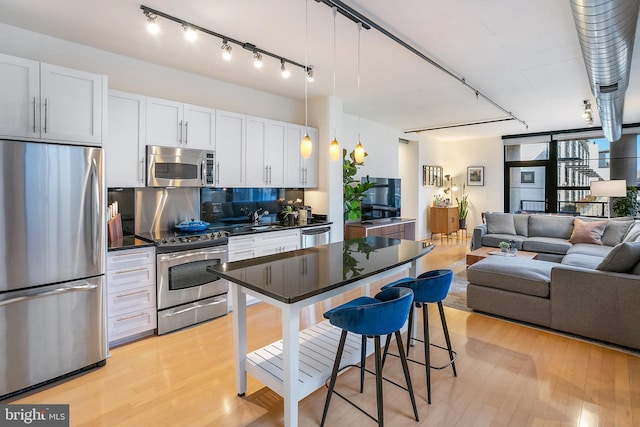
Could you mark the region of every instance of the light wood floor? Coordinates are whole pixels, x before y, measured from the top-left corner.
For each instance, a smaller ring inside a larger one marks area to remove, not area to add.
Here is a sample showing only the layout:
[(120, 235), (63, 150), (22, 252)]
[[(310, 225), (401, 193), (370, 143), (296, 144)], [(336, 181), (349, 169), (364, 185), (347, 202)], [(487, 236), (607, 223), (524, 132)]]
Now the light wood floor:
[[(387, 425), (454, 426), (610, 426), (627, 427), (640, 425), (640, 357), (473, 313), (445, 308), (454, 349), (458, 352), (458, 377), (454, 379), (450, 370), (432, 371), (433, 404), (426, 404), (424, 368), (411, 363), (411, 374), (417, 395), (420, 424), (412, 420), (409, 399), (405, 392), (385, 383), (385, 421)], [(70, 403), (71, 426), (263, 426), (282, 425), (283, 402), (280, 397), (250, 377), (247, 396), (240, 399), (235, 393), (232, 336), (232, 315), (165, 336), (148, 338), (112, 350), (106, 366), (13, 402), (20, 403)], [(280, 339), (279, 313), (265, 304), (258, 304), (248, 309), (248, 342), (250, 350)], [(467, 251), (468, 241), (436, 240), (437, 248), (423, 259), (424, 268), (440, 268), (462, 258)], [(327, 419), (330, 426), (373, 426), (373, 422), (335, 396)], [(356, 398), (375, 413), (375, 388), (373, 378), (367, 378), (364, 396), (357, 393), (358, 374), (353, 369), (340, 376), (337, 387)], [(299, 420), (301, 426), (319, 425), (326, 392), (321, 388), (301, 402)], [(316, 306), (305, 312), (301, 323), (304, 328), (320, 319), (324, 306)], [(385, 376), (402, 379), (401, 368), (398, 359), (390, 358), (385, 366)], [(436, 309), (430, 311), (432, 337), (436, 341), (443, 341)], [(423, 348), (417, 345), (411, 355), (418, 358)]]

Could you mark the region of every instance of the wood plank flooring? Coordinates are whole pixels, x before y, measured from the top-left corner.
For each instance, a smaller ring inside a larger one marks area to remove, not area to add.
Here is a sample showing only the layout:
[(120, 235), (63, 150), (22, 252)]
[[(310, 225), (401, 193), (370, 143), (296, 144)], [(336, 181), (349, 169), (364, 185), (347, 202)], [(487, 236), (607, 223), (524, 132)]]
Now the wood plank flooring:
[[(390, 426), (407, 425), (459, 427), (476, 426), (607, 426), (628, 427), (640, 425), (640, 360), (638, 356), (477, 314), (445, 308), (454, 350), (458, 351), (458, 377), (454, 379), (450, 369), (432, 372), (432, 405), (427, 405), (424, 367), (414, 364), (410, 366), (420, 417), (419, 424), (412, 418), (410, 402), (406, 392), (385, 383), (385, 423)], [(232, 336), (232, 319), (231, 315), (165, 336), (147, 338), (112, 350), (106, 366), (36, 393), (16, 399), (13, 403), (70, 403), (71, 426), (274, 426), (283, 424), (283, 402), (279, 396), (249, 376), (247, 396), (240, 398), (235, 393)], [(248, 347), (254, 349), (280, 339), (279, 312), (263, 303), (248, 308)], [(423, 259), (423, 269), (441, 268), (463, 258), (468, 249), (467, 240), (436, 239), (437, 248)], [(351, 369), (339, 377), (337, 388), (375, 413), (375, 382), (367, 376), (364, 395), (357, 392), (358, 373)], [(339, 398), (333, 397), (327, 426), (371, 426), (375, 424)], [(327, 390), (320, 389), (300, 402), (300, 426), (318, 426)], [(359, 294), (353, 293), (309, 308), (302, 314), (301, 327), (305, 328), (321, 320), (323, 310)], [(388, 358), (384, 375), (403, 383), (402, 369), (397, 358)], [(437, 310), (430, 309), (431, 332), (434, 342), (443, 342)], [(446, 353), (434, 349), (434, 365), (446, 359)], [(421, 359), (422, 348), (419, 344), (411, 350), (411, 357)]]

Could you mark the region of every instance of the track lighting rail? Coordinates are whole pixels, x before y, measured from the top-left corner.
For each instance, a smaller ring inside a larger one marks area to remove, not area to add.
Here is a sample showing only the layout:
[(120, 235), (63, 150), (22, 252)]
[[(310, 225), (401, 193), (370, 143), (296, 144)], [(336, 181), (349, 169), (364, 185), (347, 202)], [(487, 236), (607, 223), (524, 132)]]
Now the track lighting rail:
[[(478, 89), (466, 82), (465, 78), (459, 76), (454, 73), (427, 56), (397, 36), (384, 28), (372, 20), (341, 1), (337, 0), (315, 0), (316, 2), (324, 4), (332, 8), (337, 8), (337, 12), (356, 23), (361, 23), (364, 29), (374, 28), (386, 36), (447, 75), (455, 79), (460, 83), (474, 92), (476, 97), (480, 97), (499, 110), (509, 116), (509, 120), (516, 120), (521, 123), (528, 129), (527, 123), (519, 118), (484, 94)], [(494, 122), (492, 121), (485, 121), (488, 123)], [(481, 121), (476, 124), (483, 124)]]
[(243, 42), (192, 23), (149, 7), (142, 4), (140, 7), (145, 16), (154, 15), (177, 23), (185, 27), (185, 26), (221, 39), (223, 42), (232, 43), (254, 53), (259, 53), (301, 68), (308, 74), (312, 66), (305, 66), (305, 65), (260, 48), (254, 44), (247, 42)]

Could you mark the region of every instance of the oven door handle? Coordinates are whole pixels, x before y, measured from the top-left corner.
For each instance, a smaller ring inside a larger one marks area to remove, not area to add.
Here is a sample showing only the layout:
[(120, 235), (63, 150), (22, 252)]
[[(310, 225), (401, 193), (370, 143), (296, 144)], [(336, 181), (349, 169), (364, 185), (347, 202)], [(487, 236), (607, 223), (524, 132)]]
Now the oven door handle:
[(168, 254), (158, 255), (158, 262), (165, 262), (174, 260), (178, 260), (187, 258), (219, 254), (225, 253), (228, 251), (225, 249), (220, 249), (212, 251), (213, 250), (195, 252), (183, 253)]

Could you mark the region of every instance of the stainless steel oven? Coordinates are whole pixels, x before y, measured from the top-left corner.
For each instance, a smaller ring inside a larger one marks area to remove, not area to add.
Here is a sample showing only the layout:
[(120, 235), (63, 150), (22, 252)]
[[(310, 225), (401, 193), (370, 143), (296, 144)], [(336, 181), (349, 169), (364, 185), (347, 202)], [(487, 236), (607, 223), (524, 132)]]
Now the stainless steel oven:
[(227, 262), (227, 245), (222, 245), (186, 250), (181, 250), (165, 253), (160, 252), (157, 256), (158, 333), (159, 335), (224, 315), (228, 312), (227, 297), (229, 286), (227, 281), (214, 274), (207, 271), (207, 267)]
[(146, 186), (151, 187), (213, 187), (216, 181), (215, 176), (215, 155), (214, 151), (173, 147), (147, 146), (146, 156), (147, 160), (147, 175)]

